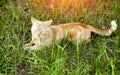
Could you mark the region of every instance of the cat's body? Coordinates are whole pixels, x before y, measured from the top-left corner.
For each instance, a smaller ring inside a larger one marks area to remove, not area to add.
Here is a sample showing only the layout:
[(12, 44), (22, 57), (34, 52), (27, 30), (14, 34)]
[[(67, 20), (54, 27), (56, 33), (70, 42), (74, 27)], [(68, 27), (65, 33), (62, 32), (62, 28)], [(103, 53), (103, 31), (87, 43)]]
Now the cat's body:
[(78, 43), (87, 42), (89, 42), (90, 41), (91, 33), (87, 27), (86, 26), (86, 25), (79, 23), (66, 23), (68, 24), (63, 24), (59, 25), (51, 26), (53, 30), (54, 35), (54, 39), (57, 40), (59, 40), (63, 38), (65, 34), (66, 36), (66, 33), (68, 37), (72, 40), (76, 39)]
[(91, 39), (91, 32), (94, 32), (98, 34), (107, 36), (111, 35), (112, 32), (117, 29), (117, 25), (115, 21), (112, 21), (111, 24), (111, 28), (107, 30), (104, 30), (98, 29), (94, 27), (93, 27), (90, 25), (79, 23), (69, 23), (57, 25), (51, 26), (52, 20), (46, 21), (39, 21), (34, 18), (31, 18), (31, 20), (33, 24), (32, 29), (31, 27), (32, 37), (32, 41), (28, 44), (26, 45), (26, 49), (35, 50), (40, 48), (44, 46), (48, 46), (54, 42), (56, 40), (61, 40), (64, 36), (66, 33), (70, 39), (73, 40), (75, 39), (77, 42), (78, 43), (86, 43), (90, 41)]

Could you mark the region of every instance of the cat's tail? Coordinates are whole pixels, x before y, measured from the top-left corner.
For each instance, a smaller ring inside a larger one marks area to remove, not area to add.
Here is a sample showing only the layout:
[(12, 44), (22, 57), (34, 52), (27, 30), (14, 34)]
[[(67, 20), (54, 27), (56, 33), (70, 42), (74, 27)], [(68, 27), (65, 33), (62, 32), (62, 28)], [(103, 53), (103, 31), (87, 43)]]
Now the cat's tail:
[(117, 24), (115, 20), (113, 20), (112, 22), (111, 20), (111, 25), (110, 29), (106, 30), (98, 29), (90, 25), (88, 25), (88, 27), (90, 31), (101, 35), (108, 36), (112, 34), (112, 32), (116, 30), (117, 28)]

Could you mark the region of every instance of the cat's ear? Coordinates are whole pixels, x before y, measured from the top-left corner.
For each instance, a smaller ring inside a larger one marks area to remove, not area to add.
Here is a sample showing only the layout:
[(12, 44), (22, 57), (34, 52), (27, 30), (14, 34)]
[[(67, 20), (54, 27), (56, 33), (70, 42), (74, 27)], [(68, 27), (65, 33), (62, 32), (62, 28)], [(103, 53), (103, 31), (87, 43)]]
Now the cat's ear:
[(36, 19), (33, 17), (31, 17), (31, 20), (34, 26), (34, 24), (37, 25), (43, 25), (44, 24), (50, 26), (53, 20), (52, 19), (47, 21), (40, 21)]
[(47, 21), (46, 20), (46, 25), (51, 25), (53, 21), (52, 19)]
[(33, 17), (31, 17), (31, 20), (33, 24), (35, 24), (39, 21)]
[(31, 17), (31, 22), (34, 23), (36, 19), (33, 17)]

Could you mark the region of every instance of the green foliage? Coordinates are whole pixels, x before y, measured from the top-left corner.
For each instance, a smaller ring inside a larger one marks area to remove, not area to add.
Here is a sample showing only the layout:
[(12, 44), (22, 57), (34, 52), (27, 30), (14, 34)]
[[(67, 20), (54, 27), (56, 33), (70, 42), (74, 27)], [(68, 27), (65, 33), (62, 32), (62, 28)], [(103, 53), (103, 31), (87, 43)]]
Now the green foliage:
[[(120, 10), (119, 12), (120, 6), (120, 1), (118, 0), (112, 0), (114, 1), (108, 0), (106, 3), (104, 2), (99, 3), (96, 8), (89, 10), (91, 11), (83, 10), (82, 12), (78, 10), (75, 11), (77, 12), (71, 13), (65, 13), (65, 15), (58, 15), (57, 9), (53, 9), (52, 12), (47, 11), (42, 9), (44, 9), (41, 4), (39, 8), (37, 8), (32, 2), (31, 4), (31, 0), (26, 1), (22, 0), (8, 1), (6, 2), (2, 0), (2, 3), (5, 3), (5, 5), (0, 8), (2, 8), (0, 15), (0, 75), (52, 75), (119, 75), (120, 73), (120, 31), (119, 27), (120, 21)], [(92, 39), (93, 39), (90, 43), (81, 45), (77, 45), (73, 43), (72, 43), (65, 38), (60, 42), (56, 43), (50, 47), (35, 51), (28, 51), (23, 49), (24, 44), (28, 43), (31, 39), (31, 34), (30, 30), (31, 24), (30, 17), (33, 16), (40, 20), (44, 20), (53, 19), (54, 21), (53, 25), (54, 24), (64, 23), (76, 21), (77, 22), (82, 22), (93, 25), (94, 26), (100, 28), (100, 24), (107, 26), (106, 24), (109, 24), (111, 20), (115, 19), (116, 21), (117, 19), (118, 26), (118, 30), (114, 32), (111, 36), (107, 37), (94, 34), (92, 35)], [(42, 1), (43, 5), (45, 4)]]

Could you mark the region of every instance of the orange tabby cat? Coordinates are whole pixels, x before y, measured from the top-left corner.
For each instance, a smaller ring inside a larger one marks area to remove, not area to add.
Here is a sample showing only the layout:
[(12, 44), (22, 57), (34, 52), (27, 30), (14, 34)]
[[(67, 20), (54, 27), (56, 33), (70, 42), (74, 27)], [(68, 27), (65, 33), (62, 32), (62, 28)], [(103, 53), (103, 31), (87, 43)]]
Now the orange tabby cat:
[(111, 21), (111, 28), (107, 30), (104, 30), (98, 29), (90, 25), (79, 23), (69, 23), (63, 24), (52, 26), (51, 27), (52, 20), (46, 21), (40, 21), (32, 17), (31, 16), (31, 20), (33, 24), (31, 29), (32, 35), (32, 39), (30, 43), (26, 45), (25, 44), (25, 49), (35, 50), (40, 48), (44, 46), (47, 46), (51, 44), (56, 40), (59, 40), (63, 38), (65, 33), (70, 34), (68, 35), (71, 40), (76, 39), (77, 41), (77, 43), (84, 43), (82, 42), (86, 43), (90, 41), (91, 39), (91, 32), (97, 33), (98, 34), (107, 36), (111, 35), (111, 33), (117, 29), (117, 26), (116, 21)]

